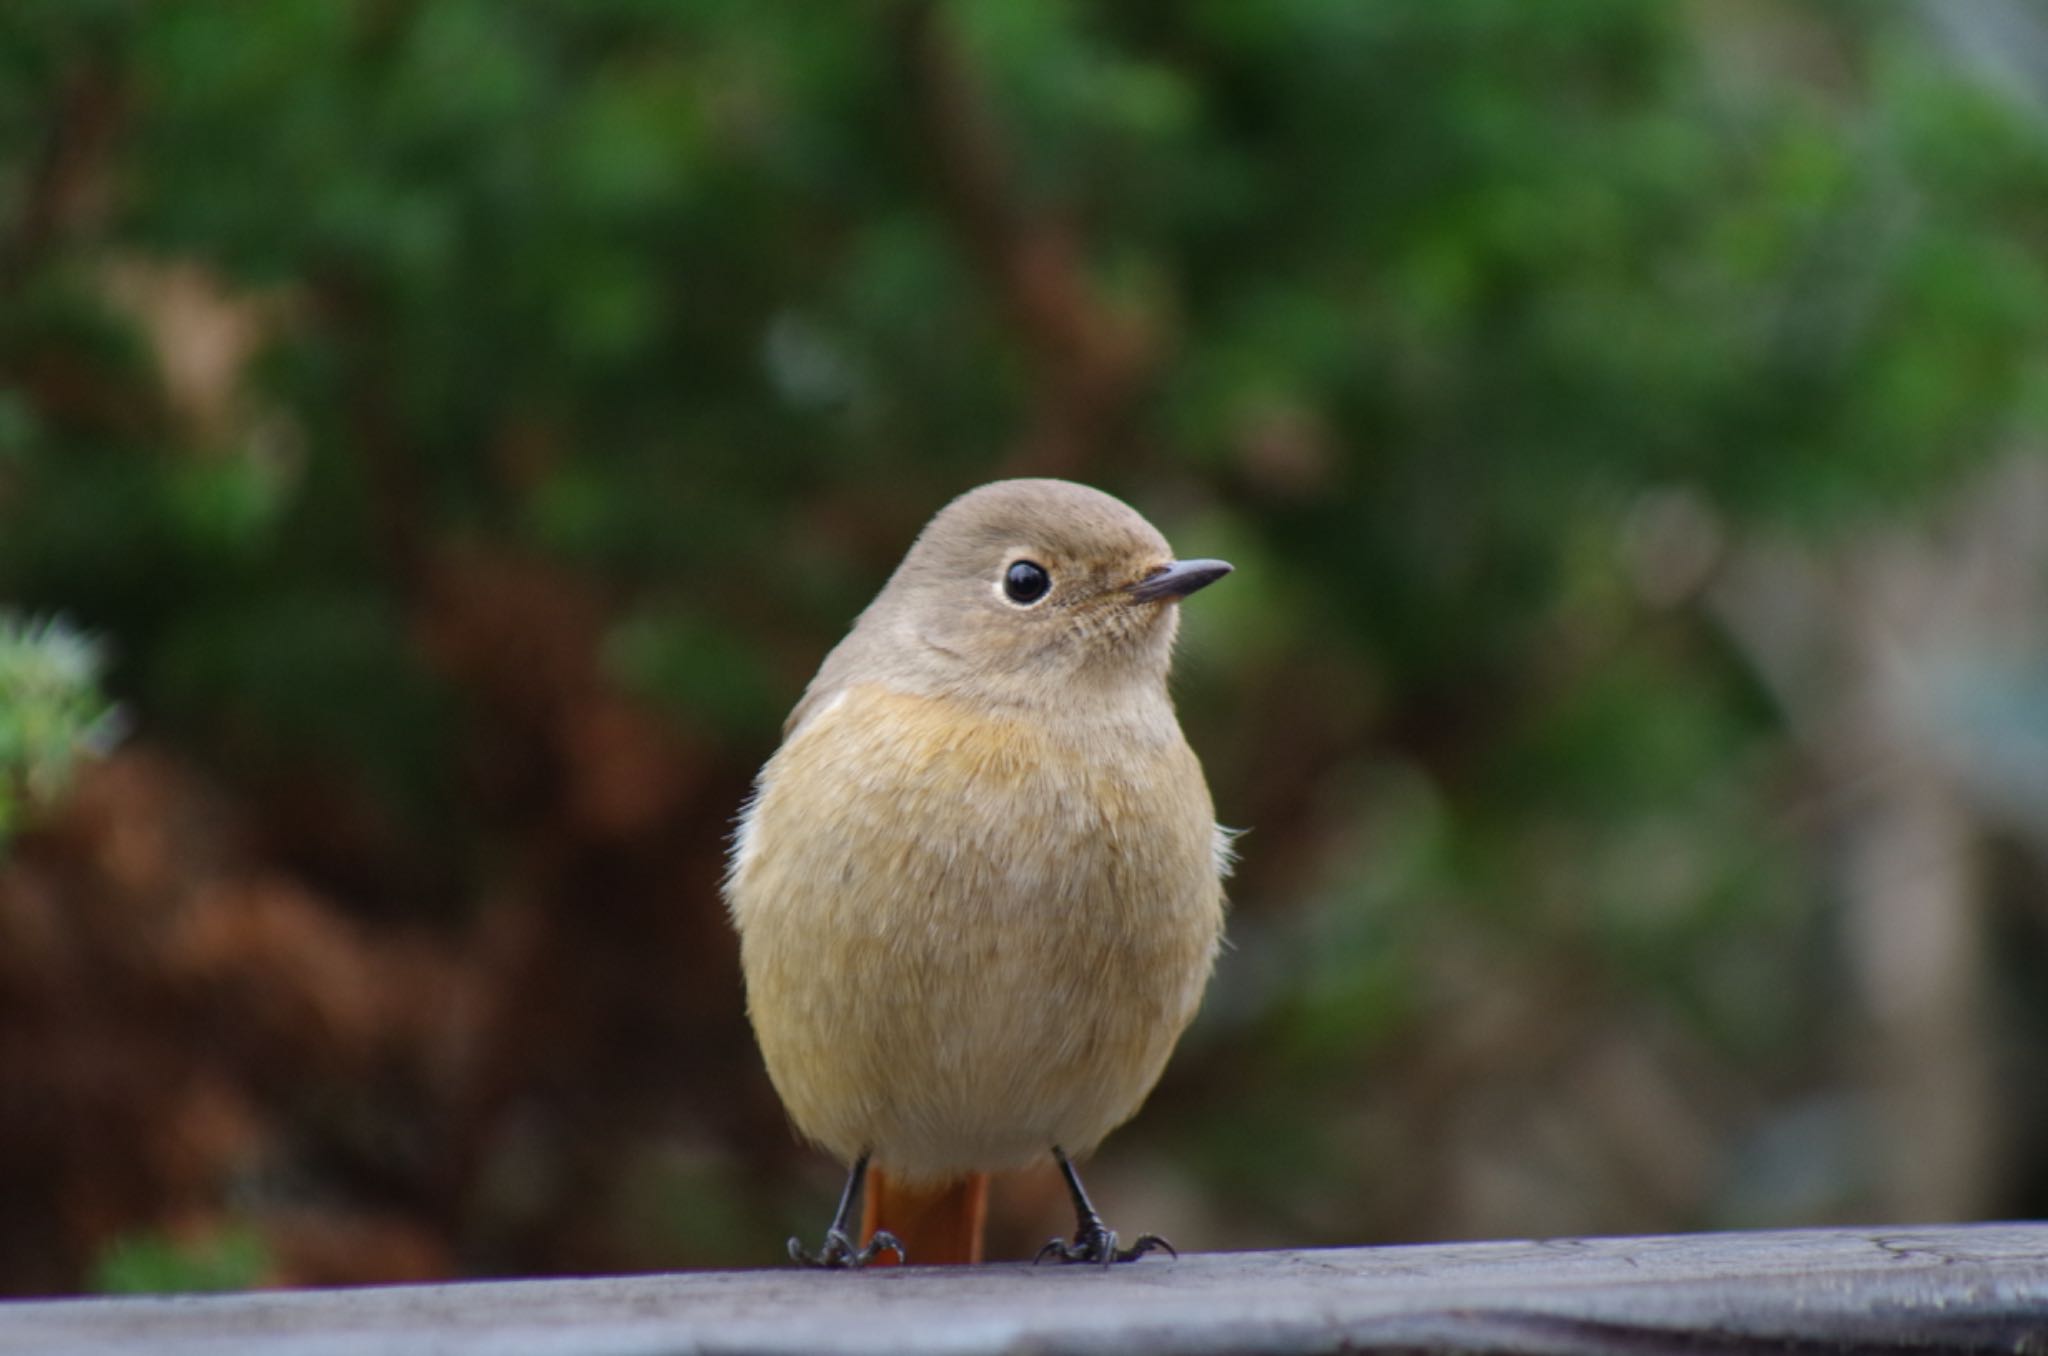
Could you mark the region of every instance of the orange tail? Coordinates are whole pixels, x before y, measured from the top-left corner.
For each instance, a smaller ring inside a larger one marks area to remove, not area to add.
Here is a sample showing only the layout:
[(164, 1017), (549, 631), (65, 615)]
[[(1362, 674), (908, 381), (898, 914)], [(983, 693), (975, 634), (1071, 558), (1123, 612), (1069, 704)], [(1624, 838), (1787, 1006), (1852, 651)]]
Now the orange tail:
[[(934, 1186), (912, 1186), (896, 1181), (881, 1168), (870, 1168), (866, 1179), (861, 1237), (864, 1244), (879, 1228), (892, 1233), (902, 1245), (909, 1263), (918, 1265), (976, 1263), (982, 1261), (989, 1178), (987, 1173), (974, 1173), (952, 1183)], [(895, 1264), (894, 1253), (883, 1253), (875, 1264)]]

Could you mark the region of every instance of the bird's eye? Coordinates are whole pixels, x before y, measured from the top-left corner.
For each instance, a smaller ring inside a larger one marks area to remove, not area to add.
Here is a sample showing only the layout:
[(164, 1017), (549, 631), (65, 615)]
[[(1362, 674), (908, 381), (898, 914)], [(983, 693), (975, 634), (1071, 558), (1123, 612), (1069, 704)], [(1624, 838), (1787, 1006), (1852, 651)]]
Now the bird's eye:
[(1002, 585), (1004, 596), (1010, 601), (1021, 606), (1028, 606), (1041, 600), (1048, 592), (1051, 586), (1050, 574), (1044, 567), (1031, 560), (1018, 560), (1009, 565), (1005, 572)]

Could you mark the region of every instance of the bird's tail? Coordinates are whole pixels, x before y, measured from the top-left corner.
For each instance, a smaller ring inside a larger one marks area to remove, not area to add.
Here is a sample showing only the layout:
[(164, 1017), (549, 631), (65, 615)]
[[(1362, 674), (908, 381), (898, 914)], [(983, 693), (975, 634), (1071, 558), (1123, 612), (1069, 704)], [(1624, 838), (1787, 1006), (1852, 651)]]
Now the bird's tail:
[[(886, 1230), (900, 1242), (909, 1263), (918, 1265), (975, 1263), (982, 1260), (989, 1179), (987, 1173), (973, 1173), (953, 1182), (934, 1185), (904, 1183), (879, 1167), (869, 1169), (865, 1186), (862, 1231), (863, 1244), (879, 1230)], [(894, 1264), (894, 1254), (885, 1253), (875, 1260)]]

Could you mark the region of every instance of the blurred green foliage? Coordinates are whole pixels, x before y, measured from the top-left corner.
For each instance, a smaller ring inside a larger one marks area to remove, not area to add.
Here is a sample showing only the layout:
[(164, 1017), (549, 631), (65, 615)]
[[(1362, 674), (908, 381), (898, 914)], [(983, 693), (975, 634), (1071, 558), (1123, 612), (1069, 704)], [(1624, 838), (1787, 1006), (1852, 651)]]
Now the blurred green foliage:
[(8, 843), (35, 807), (56, 801), (68, 787), (75, 761), (82, 752), (107, 745), (113, 730), (113, 712), (98, 689), (104, 661), (99, 646), (58, 619), (31, 621), (0, 610), (0, 861), (4, 861)]
[(261, 1236), (245, 1228), (199, 1241), (178, 1241), (162, 1235), (132, 1236), (115, 1241), (97, 1265), (89, 1287), (97, 1293), (121, 1295), (209, 1292), (251, 1289), (261, 1281), (265, 1267), (265, 1249)]
[[(535, 563), (577, 603), (533, 602), (531, 636), (493, 631), (486, 666), (507, 685), (565, 669), (653, 708), (683, 746), (661, 756), (690, 794), (730, 806), (811, 667), (947, 496), (1002, 473), (1067, 473), (1131, 498), (1187, 552), (1234, 558), (1239, 574), (1190, 609), (1180, 696), (1226, 821), (1245, 825), (1234, 953), (1140, 1143), (1175, 1152), (1257, 1236), (1300, 1240), (1431, 1229), (1430, 1178), (1387, 1182), (1387, 1157), (1421, 1153), (1460, 1078), (1538, 1099), (1557, 1050), (1595, 1031), (1664, 1030), (1735, 1092), (1701, 1117), (1736, 1138), (1823, 1078), (1844, 997), (1816, 828), (1786, 818), (1800, 756), (1775, 698), (1705, 600), (1731, 544), (1767, 536), (1827, 544), (1914, 513), (2048, 413), (2048, 142), (2040, 118), (1896, 3), (1685, 6), (1630, 0), (920, 5), (546, 0), (270, 1), (260, 7), (19, 0), (0, 18), (0, 599), (72, 614), (118, 641), (112, 684), (151, 746), (175, 751), (265, 826), (267, 848), (352, 917), (463, 926), (504, 908), (520, 850), (574, 818), (542, 809), (570, 756), (535, 753), (531, 704), (472, 665), (446, 605), (449, 560), (474, 560), (515, 595)], [(1004, 271), (1004, 233), (1072, 242), (1086, 332), (1124, 326), (1141, 354), (1106, 423), (1042, 443), (1071, 353), (1039, 338)], [(992, 210), (936, 125), (917, 25), (936, 24), (980, 111)], [(1728, 1165), (1685, 1198), (1611, 1216), (1634, 1227), (1726, 1220), (1744, 1194)], [(277, 808), (306, 785), (360, 816), (340, 848)], [(665, 907), (715, 919), (715, 865), (705, 863)], [(676, 825), (590, 851), (639, 863)], [(1504, 1001), (1515, 1040), (1460, 1024)]]

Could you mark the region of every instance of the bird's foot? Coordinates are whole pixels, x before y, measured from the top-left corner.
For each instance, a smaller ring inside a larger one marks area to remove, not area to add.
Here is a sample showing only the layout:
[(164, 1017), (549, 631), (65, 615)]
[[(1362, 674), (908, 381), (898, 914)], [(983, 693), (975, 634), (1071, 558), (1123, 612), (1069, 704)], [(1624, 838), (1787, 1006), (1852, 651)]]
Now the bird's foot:
[(793, 1261), (811, 1267), (833, 1269), (853, 1269), (867, 1265), (883, 1252), (893, 1252), (899, 1263), (908, 1263), (907, 1255), (899, 1241), (887, 1231), (877, 1231), (865, 1246), (857, 1248), (844, 1230), (836, 1227), (828, 1230), (823, 1248), (816, 1255), (804, 1248), (800, 1240), (793, 1237), (788, 1241), (788, 1250)]
[(1163, 1251), (1177, 1258), (1178, 1252), (1165, 1238), (1152, 1234), (1143, 1234), (1128, 1248), (1119, 1248), (1117, 1233), (1099, 1224), (1078, 1231), (1071, 1241), (1055, 1236), (1042, 1247), (1034, 1260), (1039, 1263), (1049, 1258), (1065, 1263), (1096, 1263), (1106, 1267), (1112, 1264), (1133, 1262), (1150, 1251)]

